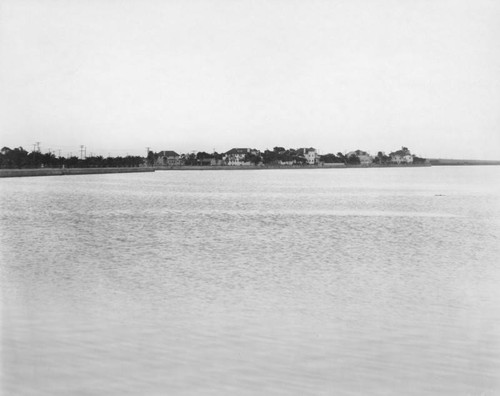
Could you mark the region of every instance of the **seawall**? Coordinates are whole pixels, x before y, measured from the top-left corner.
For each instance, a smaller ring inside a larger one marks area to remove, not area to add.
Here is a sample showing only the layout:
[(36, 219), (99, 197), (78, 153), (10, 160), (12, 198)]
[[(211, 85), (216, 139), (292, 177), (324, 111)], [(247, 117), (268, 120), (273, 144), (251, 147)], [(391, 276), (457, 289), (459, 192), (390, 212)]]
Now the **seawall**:
[(121, 168), (60, 168), (56, 169), (52, 168), (26, 169), (0, 169), (0, 178), (5, 177), (22, 177), (45, 176), (77, 175), (100, 174), (123, 173), (155, 172), (155, 168), (139, 167), (129, 167), (131, 168), (123, 167)]

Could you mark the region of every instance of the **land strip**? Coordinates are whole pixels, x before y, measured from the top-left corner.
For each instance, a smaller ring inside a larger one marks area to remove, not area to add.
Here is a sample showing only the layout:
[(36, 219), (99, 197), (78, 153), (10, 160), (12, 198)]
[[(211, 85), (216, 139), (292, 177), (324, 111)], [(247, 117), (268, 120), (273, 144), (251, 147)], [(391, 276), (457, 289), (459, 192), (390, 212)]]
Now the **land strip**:
[(57, 169), (53, 168), (23, 169), (0, 169), (0, 178), (11, 177), (21, 177), (44, 176), (78, 175), (99, 174), (122, 173), (154, 172), (155, 168), (145, 167), (124, 167), (120, 168), (61, 168)]
[(500, 161), (496, 160), (477, 160), (455, 159), (429, 159), (431, 165), (436, 166), (462, 166), (485, 165), (500, 165)]
[(326, 163), (321, 165), (241, 165), (237, 166), (225, 165), (183, 165), (161, 166), (155, 166), (155, 169), (159, 171), (174, 170), (264, 170), (269, 169), (292, 170), (297, 170), (301, 169), (305, 170), (310, 169), (337, 169), (358, 168), (362, 169), (371, 168), (399, 168), (422, 167), (431, 167), (430, 163), (422, 164), (387, 164), (381, 165), (377, 164), (365, 165), (355, 165), (339, 163), (330, 164)]

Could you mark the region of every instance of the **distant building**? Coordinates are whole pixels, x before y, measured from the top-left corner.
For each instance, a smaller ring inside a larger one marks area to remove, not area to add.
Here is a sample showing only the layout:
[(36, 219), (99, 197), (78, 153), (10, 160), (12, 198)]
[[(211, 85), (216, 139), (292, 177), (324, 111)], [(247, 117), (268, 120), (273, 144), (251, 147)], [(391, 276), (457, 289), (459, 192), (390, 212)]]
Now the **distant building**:
[(312, 148), (302, 148), (297, 150), (298, 155), (306, 159), (306, 163), (310, 165), (315, 165), (319, 163), (319, 155), (316, 149)]
[(356, 150), (350, 152), (346, 154), (347, 159), (353, 155), (354, 155), (359, 158), (360, 162), (360, 165), (364, 166), (368, 166), (372, 164), (373, 160), (373, 157), (368, 154), (367, 152), (360, 150)]
[(217, 158), (213, 157), (215, 158), (211, 158), (210, 165), (213, 166), (220, 166), (224, 164), (222, 159)]
[(291, 160), (286, 161), (280, 160), (278, 160), (278, 165), (285, 166), (291, 166), (295, 164), (295, 161)]
[(248, 161), (244, 161), (247, 155), (258, 155), (260, 154), (258, 150), (247, 148), (233, 148), (224, 154), (223, 158), (223, 162), (230, 166), (252, 165), (252, 162)]
[(198, 159), (198, 164), (202, 166), (211, 166), (213, 158), (202, 158)]
[(180, 155), (173, 151), (162, 151), (157, 154), (156, 165), (163, 166), (174, 166), (181, 165)]
[(399, 165), (402, 164), (412, 164), (413, 162), (413, 156), (410, 152), (407, 147), (402, 147), (402, 149), (394, 152), (390, 153), (390, 159), (391, 163)]

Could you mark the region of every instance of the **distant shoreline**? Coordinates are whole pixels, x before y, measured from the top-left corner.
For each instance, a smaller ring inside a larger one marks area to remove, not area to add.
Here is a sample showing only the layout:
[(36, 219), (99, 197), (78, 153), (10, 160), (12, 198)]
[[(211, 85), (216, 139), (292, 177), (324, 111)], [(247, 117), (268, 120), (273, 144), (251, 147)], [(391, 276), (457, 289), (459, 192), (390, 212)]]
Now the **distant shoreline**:
[(188, 165), (166, 166), (144, 167), (96, 168), (47, 168), (25, 169), (0, 169), (0, 178), (19, 177), (52, 176), (75, 175), (103, 174), (126, 173), (139, 173), (161, 171), (167, 171), (224, 170), (282, 170), (333, 169), (366, 169), (397, 168), (401, 169), (408, 168), (417, 168), (437, 166), (489, 166), (500, 165), (500, 161), (484, 160), (466, 160), (444, 159), (429, 159), (429, 162), (424, 164), (390, 164), (382, 165), (376, 164), (366, 165), (347, 165), (339, 163), (335, 164), (313, 165), (300, 166), (294, 165), (273, 165), (257, 166), (253, 165), (231, 166), (227, 165), (205, 166)]
[(204, 166), (196, 165), (192, 165), (155, 166), (156, 171), (181, 170), (257, 170), (301, 170), (324, 169), (351, 169), (388, 168), (399, 168), (422, 167), (430, 167), (432, 164), (404, 164), (398, 165), (394, 164), (384, 165), (368, 165), (370, 166), (358, 165), (332, 164), (327, 164), (323, 165), (303, 165), (305, 166), (295, 165), (248, 165), (233, 166), (225, 165), (214, 165), (216, 166), (208, 165)]
[(475, 160), (453, 159), (428, 159), (432, 166), (466, 166), (489, 165), (500, 165), (500, 160)]

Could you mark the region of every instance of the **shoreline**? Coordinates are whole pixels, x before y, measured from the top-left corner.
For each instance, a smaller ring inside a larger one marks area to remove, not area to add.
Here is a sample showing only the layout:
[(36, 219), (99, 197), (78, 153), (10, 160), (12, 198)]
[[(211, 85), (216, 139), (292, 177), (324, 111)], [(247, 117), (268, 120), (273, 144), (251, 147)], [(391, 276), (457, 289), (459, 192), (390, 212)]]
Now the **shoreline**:
[(203, 166), (199, 165), (186, 165), (158, 166), (153, 168), (158, 171), (181, 170), (247, 170), (301, 170), (324, 169), (349, 169), (390, 168), (396, 168), (431, 167), (431, 164), (404, 164), (398, 165), (394, 164), (386, 165), (371, 165), (367, 166), (359, 165), (353, 165), (337, 164), (335, 165), (308, 165), (304, 166), (284, 165), (269, 165), (265, 166), (243, 165), (238, 166), (220, 165), (207, 165)]
[(397, 168), (401, 169), (410, 168), (424, 168), (436, 166), (491, 166), (500, 165), (500, 161), (476, 160), (430, 159), (428, 163), (420, 164), (391, 164), (379, 165), (375, 164), (367, 165), (347, 165), (339, 163), (332, 164), (299, 166), (291, 165), (267, 165), (263, 166), (247, 165), (236, 166), (222, 165), (207, 165), (203, 166), (199, 165), (181, 165), (165, 166), (143, 167), (98, 168), (47, 168), (25, 169), (0, 169), (0, 178), (21, 177), (55, 176), (74, 175), (106, 174), (127, 173), (140, 173), (160, 171), (195, 171), (226, 170), (230, 171), (239, 170), (302, 170), (325, 169), (370, 169)]
[(476, 160), (454, 159), (447, 159), (433, 158), (428, 160), (432, 166), (472, 166), (485, 165), (489, 166), (496, 165), (500, 165), (500, 161), (496, 160)]
[(22, 169), (0, 169), (0, 178), (19, 177), (57, 176), (74, 175), (105, 174), (122, 173), (131, 173), (154, 172), (155, 168), (139, 167), (135, 168), (131, 167), (129, 168), (53, 168)]

